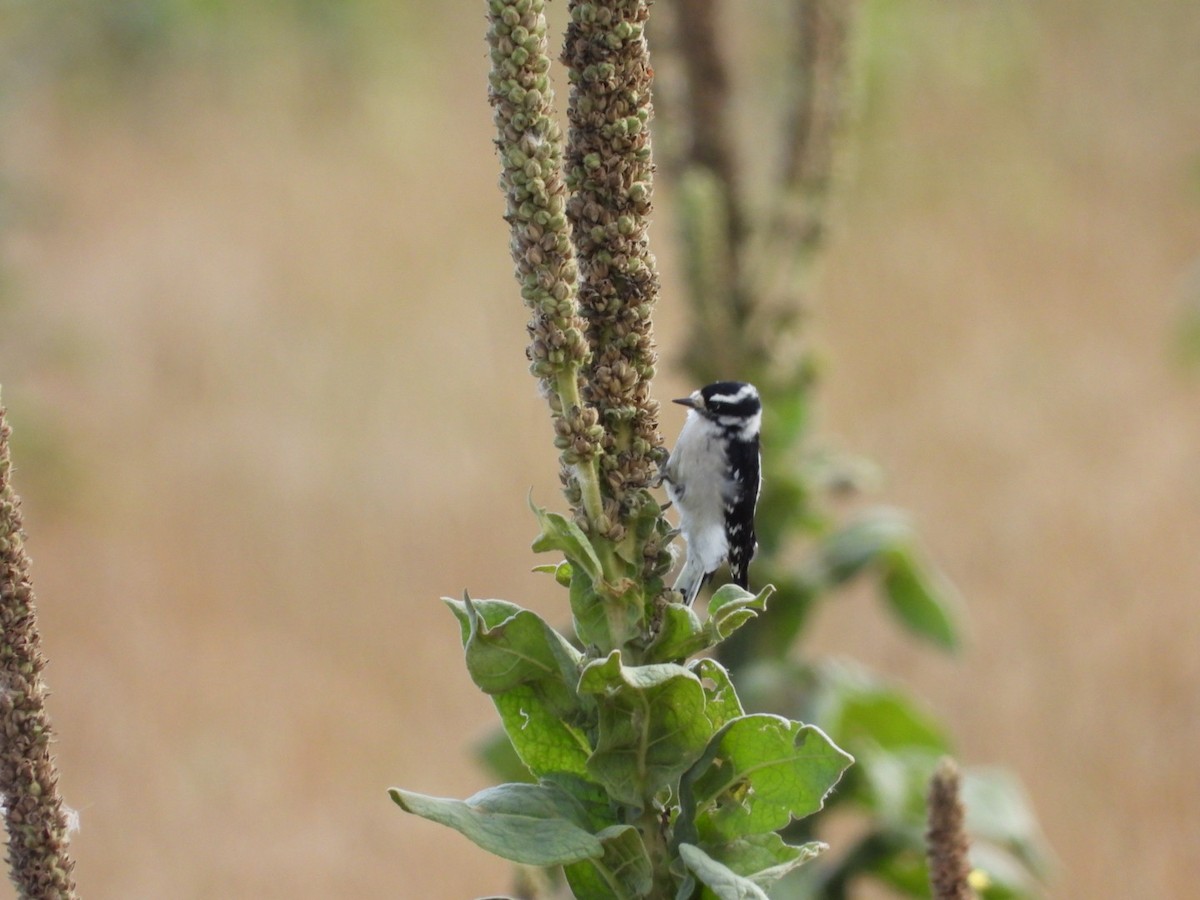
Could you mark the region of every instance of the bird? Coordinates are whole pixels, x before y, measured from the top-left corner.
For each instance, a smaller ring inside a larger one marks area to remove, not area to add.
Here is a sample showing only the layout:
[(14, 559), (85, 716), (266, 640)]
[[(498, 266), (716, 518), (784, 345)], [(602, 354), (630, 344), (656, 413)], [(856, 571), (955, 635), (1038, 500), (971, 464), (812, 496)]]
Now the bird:
[(663, 468), (662, 479), (669, 498), (679, 511), (679, 530), (687, 543), (686, 560), (673, 587), (689, 606), (720, 565), (728, 560), (732, 582), (747, 590), (749, 585), (749, 565), (756, 551), (755, 514), (761, 487), (760, 439), (762, 406), (758, 390), (750, 382), (718, 381), (692, 392), (689, 396), (672, 401), (689, 408), (681, 433)]

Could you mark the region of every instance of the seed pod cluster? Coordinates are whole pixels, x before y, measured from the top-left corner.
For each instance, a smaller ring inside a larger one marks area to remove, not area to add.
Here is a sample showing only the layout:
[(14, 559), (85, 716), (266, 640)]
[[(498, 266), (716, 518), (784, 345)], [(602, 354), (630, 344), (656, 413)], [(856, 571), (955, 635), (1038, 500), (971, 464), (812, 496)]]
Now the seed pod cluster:
[[(605, 430), (605, 447), (599, 463), (606, 494), (618, 502), (617, 522), (629, 514), (636, 493), (654, 477), (663, 448), (657, 426), (658, 406), (648, 395), (657, 360), (650, 317), (658, 291), (657, 265), (648, 247), (647, 229), (652, 200), (650, 131), (652, 74), (644, 32), (648, 12), (646, 0), (601, 0), (597, 2), (572, 2), (563, 59), (572, 80), (568, 114), (567, 181), (571, 194), (567, 209), (580, 268), (579, 303), (593, 357), (585, 364), (584, 399), (599, 411)], [(619, 527), (610, 537), (620, 539)]]

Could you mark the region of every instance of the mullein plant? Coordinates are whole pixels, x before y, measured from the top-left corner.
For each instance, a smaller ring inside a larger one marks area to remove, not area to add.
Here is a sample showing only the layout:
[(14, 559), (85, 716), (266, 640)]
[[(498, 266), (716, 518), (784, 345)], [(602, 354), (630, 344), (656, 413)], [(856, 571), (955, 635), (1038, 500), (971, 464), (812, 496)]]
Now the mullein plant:
[(0, 627), (0, 791), (8, 839), (7, 850), (10, 878), (20, 898), (67, 900), (76, 896), (72, 860), (68, 851), (68, 833), (72, 813), (63, 805), (58, 789), (58, 772), (49, 748), (54, 736), (45, 707), (46, 687), (41, 674), (46, 664), (42, 651), (19, 499), (11, 484), (10, 430), (4, 408), (0, 404)]
[(650, 87), (645, 0), (572, 1), (564, 57), (571, 83), (566, 146), (555, 117), (543, 0), (489, 0), (490, 89), (516, 276), (530, 314), (528, 358), (549, 406), (569, 515), (532, 507), (540, 530), (532, 548), (553, 558), (541, 568), (565, 591), (573, 628), (564, 634), (530, 611), (503, 599), (446, 599), (459, 624), (468, 672), (478, 687), (492, 697), (516, 761), (513, 779), (460, 802), (393, 788), (390, 796), (405, 810), (456, 829), (483, 849), (528, 867), (560, 871), (559, 882), (578, 898), (766, 898), (765, 888), (824, 849), (819, 841), (785, 842), (778, 830), (817, 811), (853, 760), (816, 727), (768, 713), (747, 714), (724, 666), (705, 654), (763, 611), (772, 588), (753, 594), (729, 584), (716, 592), (701, 617), (666, 588), (672, 531), (650, 489), (664, 455), (650, 388), (656, 362), (650, 322), (658, 280), (645, 235), (651, 206)]
[[(822, 246), (842, 124), (850, 107), (851, 29), (856, 4), (848, 0), (780, 0), (762, 9), (777, 17), (756, 45), (779, 54), (772, 84), (755, 86), (754, 101), (776, 110), (777, 133), (754, 132), (752, 145), (735, 146), (730, 75), (722, 55), (722, 27), (718, 0), (662, 0), (656, 24), (662, 114), (659, 134), (664, 175), (676, 198), (691, 329), (682, 363), (699, 384), (730, 371), (758, 385), (765, 411), (762, 432), (763, 488), (758, 517), (759, 553), (754, 566), (755, 581), (776, 587), (770, 607), (714, 650), (747, 709), (767, 709), (817, 724), (858, 761), (821, 812), (791, 825), (783, 833), (794, 842), (816, 839), (829, 816), (853, 817), (858, 837), (777, 884), (773, 897), (841, 898), (862, 878), (879, 880), (907, 896), (928, 897), (931, 885), (924, 843), (926, 786), (941, 757), (953, 751), (947, 728), (906, 692), (855, 664), (821, 659), (802, 646), (814, 610), (848, 583), (869, 578), (900, 626), (944, 652), (959, 648), (958, 601), (946, 579), (926, 561), (908, 517), (893, 509), (856, 505), (848, 515), (842, 508), (874, 480), (872, 465), (816, 450), (810, 431), (816, 367), (804, 346), (803, 315), (812, 265)], [(961, 782), (972, 846), (973, 880), (983, 897), (1036, 896), (1048, 861), (1039, 830), (1017, 781), (1001, 770), (966, 769)], [(751, 185), (738, 162), (739, 152), (761, 156), (778, 152), (755, 169), (768, 182)], [(748, 28), (755, 17), (739, 12)]]

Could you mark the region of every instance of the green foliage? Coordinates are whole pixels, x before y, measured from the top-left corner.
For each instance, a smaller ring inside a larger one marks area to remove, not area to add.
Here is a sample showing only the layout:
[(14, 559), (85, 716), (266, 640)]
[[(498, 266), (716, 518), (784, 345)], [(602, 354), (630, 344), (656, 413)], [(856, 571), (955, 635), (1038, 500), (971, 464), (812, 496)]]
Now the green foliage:
[(536, 784), (507, 784), (483, 790), (465, 801), (431, 797), (394, 788), (389, 793), (393, 800), (407, 811), (455, 829), (486, 850), (518, 863), (539, 866), (563, 865), (600, 857), (605, 853), (599, 836), (592, 833), (585, 810), (572, 795), (552, 782)]
[[(532, 612), (504, 600), (445, 600), (458, 621), (468, 671), (476, 686), (493, 698), (519, 766), (492, 741), (489, 755), (519, 779), (481, 792), (464, 801), (432, 797), (396, 788), (389, 794), (405, 811), (451, 827), (488, 851), (523, 865), (561, 866), (567, 883), (578, 898), (765, 897), (764, 888), (824, 849), (818, 842), (785, 843), (778, 830), (819, 810), (853, 759), (818, 728), (774, 715), (746, 714), (727, 671), (715, 658), (687, 659), (716, 645), (765, 610), (770, 587), (755, 595), (731, 585), (717, 592), (705, 616), (646, 591), (612, 547), (590, 539), (572, 521), (534, 507), (541, 529), (533, 549), (562, 554), (563, 562), (541, 568), (567, 586), (574, 625), (574, 642)], [(642, 540), (652, 540), (660, 529), (642, 530)]]
[(742, 715), (726, 723), (713, 737), (702, 757), (690, 768), (682, 784), (681, 805), (689, 838), (694, 833), (708, 842), (718, 844), (747, 835), (769, 833), (787, 825), (791, 818), (803, 818), (821, 809), (825, 792), (814, 793), (811, 787), (834, 783), (853, 760), (818, 729), (769, 714)]

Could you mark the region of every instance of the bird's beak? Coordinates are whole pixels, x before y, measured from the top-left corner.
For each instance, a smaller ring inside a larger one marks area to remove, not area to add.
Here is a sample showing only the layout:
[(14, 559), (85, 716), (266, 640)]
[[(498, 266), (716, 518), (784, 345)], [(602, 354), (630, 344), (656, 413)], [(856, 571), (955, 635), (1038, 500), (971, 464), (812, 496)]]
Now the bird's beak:
[(682, 398), (674, 399), (672, 402), (679, 404), (692, 409), (695, 409), (697, 405), (695, 400), (691, 397)]

